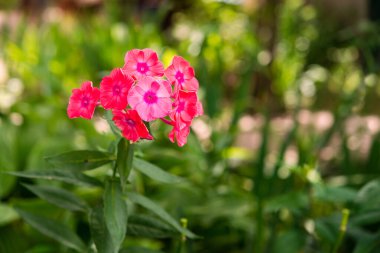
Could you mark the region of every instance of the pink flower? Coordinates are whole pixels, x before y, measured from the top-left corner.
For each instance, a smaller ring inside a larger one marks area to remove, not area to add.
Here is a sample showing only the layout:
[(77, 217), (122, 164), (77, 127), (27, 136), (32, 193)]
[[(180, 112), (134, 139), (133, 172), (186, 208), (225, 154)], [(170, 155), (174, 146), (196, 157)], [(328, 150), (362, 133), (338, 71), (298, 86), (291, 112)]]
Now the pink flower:
[(181, 90), (180, 89), (177, 98), (174, 103), (174, 108), (172, 112), (170, 113), (170, 117), (172, 120), (179, 121), (186, 123), (190, 123), (197, 114), (198, 110), (197, 104), (198, 100), (196, 92), (188, 92)]
[(164, 117), (168, 115), (172, 107), (172, 104), (169, 93), (166, 86), (163, 84), (164, 80), (157, 80), (151, 77), (143, 77), (138, 80), (136, 85), (130, 89), (128, 99), (130, 106), (138, 112), (141, 118), (145, 121), (151, 121), (155, 119)]
[(125, 74), (121, 69), (117, 68), (112, 71), (109, 76), (105, 76), (102, 80), (100, 84), (100, 101), (104, 109), (116, 109), (121, 110), (126, 108), (128, 104), (127, 97), (129, 91), (134, 82), (133, 78)]
[(195, 76), (194, 70), (186, 60), (179, 56), (174, 56), (174, 57), (171, 64), (165, 71), (165, 75), (168, 79), (170, 82), (174, 83), (176, 88), (175, 90), (181, 90), (194, 91), (198, 90), (199, 86), (199, 84)]
[(177, 141), (178, 146), (181, 147), (185, 145), (187, 141), (187, 136), (189, 135), (190, 131), (190, 126), (187, 124), (176, 122), (175, 122), (172, 130), (169, 134), (169, 138), (172, 143), (176, 143), (174, 142)]
[(164, 67), (162, 63), (158, 59), (157, 53), (150, 49), (145, 49), (141, 50), (137, 49), (134, 49), (127, 52), (124, 59), (125, 63), (123, 69), (128, 74), (132, 76), (136, 79), (142, 76), (156, 76), (161, 77), (164, 73)]
[(116, 126), (122, 131), (122, 135), (127, 139), (133, 142), (137, 141), (141, 138), (145, 139), (152, 140), (153, 138), (146, 127), (138, 114), (135, 110), (128, 110), (125, 112), (118, 110), (113, 110), (113, 112), (114, 116), (112, 120), (114, 121)]
[(92, 81), (86, 81), (82, 83), (81, 88), (72, 90), (72, 94), (70, 98), (68, 106), (67, 111), (69, 118), (73, 118), (82, 117), (86, 119), (91, 119), (93, 115), (96, 106), (99, 99), (100, 93), (99, 89), (95, 87), (92, 87)]

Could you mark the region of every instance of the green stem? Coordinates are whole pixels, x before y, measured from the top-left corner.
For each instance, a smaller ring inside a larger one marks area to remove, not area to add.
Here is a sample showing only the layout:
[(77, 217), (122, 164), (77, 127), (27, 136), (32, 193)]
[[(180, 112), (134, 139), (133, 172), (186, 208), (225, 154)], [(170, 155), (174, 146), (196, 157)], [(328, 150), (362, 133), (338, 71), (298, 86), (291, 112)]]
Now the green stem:
[(338, 236), (338, 238), (333, 249), (332, 253), (337, 253), (345, 235), (347, 227), (350, 211), (347, 209), (343, 209), (342, 212), (342, 217), (340, 227), (340, 232)]

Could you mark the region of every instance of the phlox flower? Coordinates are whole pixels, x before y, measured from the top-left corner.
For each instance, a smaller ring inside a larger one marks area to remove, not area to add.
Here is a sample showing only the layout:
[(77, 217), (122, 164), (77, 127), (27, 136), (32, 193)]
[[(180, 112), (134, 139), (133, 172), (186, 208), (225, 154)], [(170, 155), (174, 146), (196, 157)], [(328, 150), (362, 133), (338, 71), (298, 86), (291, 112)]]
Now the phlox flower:
[(179, 90), (178, 95), (174, 103), (173, 102), (174, 108), (170, 114), (170, 118), (175, 121), (180, 121), (186, 123), (190, 123), (197, 114), (198, 110), (197, 104), (198, 100), (196, 92), (188, 92), (181, 90)]
[(143, 77), (137, 80), (136, 85), (131, 88), (128, 95), (128, 100), (131, 107), (137, 111), (141, 118), (145, 121), (151, 121), (155, 119), (164, 117), (168, 115), (172, 108), (172, 103), (170, 98), (170, 94), (163, 80), (156, 79), (151, 77)]
[(199, 87), (199, 84), (196, 78), (195, 79), (195, 74), (194, 70), (186, 60), (179, 56), (174, 56), (174, 57), (171, 64), (165, 71), (165, 75), (170, 82), (174, 83), (176, 91), (180, 90), (193, 91), (197, 91)]
[(183, 123), (179, 122), (174, 122), (174, 125), (172, 130), (169, 134), (168, 136), (170, 141), (174, 144), (176, 140), (178, 145), (180, 147), (181, 147), (185, 145), (187, 141), (187, 136), (189, 135), (190, 131), (190, 124)]
[(159, 60), (156, 52), (150, 49), (134, 49), (127, 52), (124, 59), (125, 63), (123, 69), (126, 73), (132, 76), (136, 79), (143, 76), (155, 76), (159, 77), (163, 76), (164, 72), (164, 66)]
[(122, 135), (127, 139), (133, 142), (137, 142), (140, 138), (145, 139), (152, 140), (153, 138), (146, 127), (138, 114), (135, 110), (128, 110), (124, 112), (125, 111), (117, 110), (113, 110), (113, 115), (114, 115), (112, 120), (114, 121), (116, 126), (122, 131)]
[(100, 96), (100, 92), (98, 88), (92, 86), (92, 81), (86, 81), (82, 83), (81, 88), (72, 90), (72, 94), (69, 100), (69, 103), (67, 109), (67, 113), (70, 118), (74, 118), (81, 117), (87, 119), (91, 119)]
[(134, 82), (134, 79), (128, 75), (127, 75), (119, 68), (112, 70), (109, 76), (105, 76), (102, 80), (100, 84), (100, 101), (102, 106), (106, 109), (116, 109), (121, 110), (126, 108), (128, 104), (127, 97), (129, 91)]

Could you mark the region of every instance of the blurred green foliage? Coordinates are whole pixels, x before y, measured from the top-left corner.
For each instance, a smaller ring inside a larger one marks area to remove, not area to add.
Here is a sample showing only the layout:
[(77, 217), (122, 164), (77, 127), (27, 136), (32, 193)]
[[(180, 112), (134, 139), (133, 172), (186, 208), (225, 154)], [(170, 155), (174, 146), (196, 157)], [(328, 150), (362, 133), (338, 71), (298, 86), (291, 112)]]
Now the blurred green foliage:
[[(362, 21), (350, 26), (343, 26), (325, 18), (317, 8), (300, 0), (264, 1), (190, 1), (108, 1), (93, 8), (70, 8), (58, 4), (27, 12), (16, 1), (0, 1), (1, 12), (0, 59), (0, 253), (72, 252), (73, 251), (44, 236), (22, 221), (15, 211), (16, 206), (65, 223), (87, 244), (90, 237), (89, 226), (81, 213), (64, 211), (39, 199), (21, 184), (45, 184), (43, 180), (16, 178), (5, 173), (49, 169), (43, 158), (74, 149), (108, 150), (113, 137), (107, 126), (103, 111), (98, 111), (94, 121), (69, 120), (66, 115), (66, 107), (71, 90), (85, 80), (92, 80), (97, 86), (102, 77), (115, 66), (122, 66), (125, 52), (133, 48), (152, 48), (158, 52), (167, 67), (173, 55), (182, 55), (195, 67), (206, 115), (195, 123), (187, 145), (178, 149), (167, 140), (168, 130), (162, 124), (151, 125), (157, 141), (138, 143), (135, 153), (166, 170), (189, 180), (183, 184), (167, 185), (155, 182), (136, 172), (132, 187), (138, 192), (155, 200), (176, 218), (187, 217), (188, 226), (203, 239), (187, 240), (181, 252), (283, 252), (379, 252), (380, 197), (380, 122), (377, 102), (380, 95), (379, 62), (378, 53), (380, 45), (379, 25), (374, 22)], [(176, 252), (180, 237), (147, 238), (128, 234), (123, 252)], [(59, 184), (92, 204), (101, 194), (96, 189)], [(341, 227), (343, 209), (350, 209), (347, 227)], [(97, 177), (103, 175), (105, 167), (87, 173)], [(149, 217), (134, 217), (150, 224)], [(345, 234), (341, 243), (337, 245), (341, 233)], [(145, 212), (135, 207), (142, 216)]]

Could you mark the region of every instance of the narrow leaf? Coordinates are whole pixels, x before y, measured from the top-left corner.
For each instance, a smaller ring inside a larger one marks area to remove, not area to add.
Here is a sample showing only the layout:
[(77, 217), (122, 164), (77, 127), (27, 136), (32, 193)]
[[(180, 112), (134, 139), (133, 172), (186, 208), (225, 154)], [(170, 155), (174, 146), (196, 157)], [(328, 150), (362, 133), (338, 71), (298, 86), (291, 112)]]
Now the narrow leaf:
[(52, 170), (42, 170), (38, 171), (33, 171), (15, 172), (17, 171), (11, 172), (5, 172), (8, 174), (20, 177), (29, 178), (52, 180), (59, 181), (80, 186), (97, 187), (102, 187), (102, 183), (98, 180), (94, 178), (81, 173), (72, 171)]
[(73, 211), (86, 211), (88, 207), (86, 203), (81, 199), (76, 196), (70, 192), (66, 190), (54, 187), (49, 186), (45, 186), (29, 185), (24, 184), (24, 186), (35, 194), (42, 199), (46, 200), (48, 202), (58, 206), (59, 207), (67, 209)]
[(134, 158), (133, 161), (134, 168), (152, 179), (165, 183), (177, 183), (182, 182), (185, 180), (183, 178), (173, 175), (163, 170), (155, 165), (143, 160), (138, 158)]
[(115, 165), (117, 167), (120, 177), (122, 189), (125, 189), (125, 185), (129, 175), (132, 168), (133, 155), (134, 151), (134, 145), (128, 143), (125, 138), (121, 138), (118, 144), (117, 153), (117, 159)]
[(110, 233), (109, 232), (107, 228), (105, 222), (104, 217), (103, 206), (99, 206), (91, 210), (90, 215), (90, 228), (92, 237), (96, 246), (97, 250), (98, 253), (112, 253), (116, 252), (114, 248)]
[(112, 162), (116, 158), (111, 153), (98, 151), (80, 150), (78, 151), (72, 151), (68, 152), (55, 156), (45, 158), (47, 162), (51, 164), (60, 169), (86, 170), (94, 169), (108, 163)]
[(161, 207), (154, 202), (147, 198), (141, 195), (136, 193), (128, 192), (128, 198), (133, 202), (140, 205), (149, 210), (165, 221), (182, 234), (183, 234), (190, 238), (194, 239), (199, 237), (187, 229), (183, 228), (174, 218)]
[(163, 253), (162, 251), (150, 249), (148, 248), (136, 246), (131, 246), (126, 248), (125, 248), (120, 251), (119, 253)]
[(127, 207), (126, 202), (123, 197), (121, 187), (119, 182), (114, 181), (107, 182), (104, 194), (104, 213), (106, 226), (110, 233), (115, 249), (115, 253), (119, 250), (122, 243), (124, 239), (126, 234), (128, 214), (127, 216)]
[(48, 218), (39, 216), (20, 209), (16, 207), (16, 210), (21, 217), (29, 224), (36, 229), (45, 235), (54, 239), (66, 246), (70, 248), (74, 249), (80, 252), (86, 252), (86, 247), (79, 237), (72, 231), (64, 225)]
[(145, 215), (131, 215), (128, 219), (128, 234), (137, 236), (153, 238), (166, 238), (176, 236), (180, 234), (170, 226), (163, 222), (157, 218)]
[(15, 210), (11, 207), (7, 205), (3, 204), (0, 203), (0, 226), (2, 226), (12, 222), (17, 219), (18, 219), (18, 215)]

